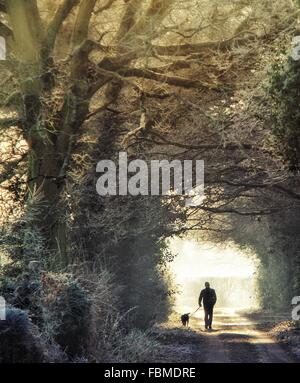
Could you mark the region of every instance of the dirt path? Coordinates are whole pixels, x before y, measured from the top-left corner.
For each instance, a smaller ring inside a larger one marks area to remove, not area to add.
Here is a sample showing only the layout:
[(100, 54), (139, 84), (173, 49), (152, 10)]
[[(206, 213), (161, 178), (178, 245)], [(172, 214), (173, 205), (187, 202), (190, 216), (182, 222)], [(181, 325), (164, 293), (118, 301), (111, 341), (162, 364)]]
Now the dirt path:
[(237, 313), (219, 310), (215, 312), (214, 329), (211, 331), (203, 331), (202, 317), (190, 319), (190, 329), (186, 329), (172, 326), (176, 323), (170, 323), (163, 328), (159, 336), (162, 346), (160, 362), (175, 362), (218, 363), (295, 363), (295, 360), (285, 348), (271, 337), (266, 330), (267, 325), (271, 320), (274, 321), (274, 317), (267, 317), (263, 316), (250, 320)]

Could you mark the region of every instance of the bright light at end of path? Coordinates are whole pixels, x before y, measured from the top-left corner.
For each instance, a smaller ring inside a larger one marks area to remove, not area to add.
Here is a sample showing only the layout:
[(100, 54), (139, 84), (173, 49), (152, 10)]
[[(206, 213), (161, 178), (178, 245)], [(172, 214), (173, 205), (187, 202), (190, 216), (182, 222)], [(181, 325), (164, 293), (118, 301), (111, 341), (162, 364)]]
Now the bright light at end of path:
[(172, 253), (177, 255), (171, 265), (171, 270), (174, 276), (176, 285), (178, 285), (181, 292), (177, 297), (176, 302), (176, 307), (188, 312), (193, 310), (197, 305), (197, 301), (200, 291), (204, 286), (204, 281), (209, 281), (213, 287), (217, 290), (219, 298), (218, 303), (218, 307), (233, 307), (237, 308), (252, 307), (256, 306), (255, 291), (255, 273), (257, 265), (257, 260), (253, 254), (246, 254), (233, 245), (222, 247), (209, 243), (205, 243), (184, 239), (173, 239), (170, 244), (170, 249)]
[(177, 256), (171, 266), (172, 270), (176, 276), (176, 281), (179, 283), (189, 280), (197, 279), (203, 277), (242, 277), (247, 278), (252, 276), (255, 272), (255, 263), (253, 259), (247, 256), (236, 248), (231, 246), (224, 249), (208, 243), (200, 243), (193, 241), (176, 239), (171, 242), (171, 251)]

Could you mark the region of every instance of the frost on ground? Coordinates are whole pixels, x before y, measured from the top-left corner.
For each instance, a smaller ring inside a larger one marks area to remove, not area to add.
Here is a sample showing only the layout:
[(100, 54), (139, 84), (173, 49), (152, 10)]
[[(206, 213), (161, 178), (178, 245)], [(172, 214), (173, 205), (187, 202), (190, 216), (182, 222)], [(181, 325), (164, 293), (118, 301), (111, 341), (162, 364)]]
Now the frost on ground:
[(152, 331), (152, 337), (153, 335), (160, 345), (159, 353), (156, 357), (156, 362), (163, 363), (198, 363), (204, 361), (205, 351), (207, 342), (204, 336), (200, 333), (190, 328), (185, 328), (179, 325), (172, 320), (166, 324), (155, 326)]
[(299, 322), (291, 321), (285, 321), (281, 322), (274, 327), (270, 330), (271, 335), (275, 336), (278, 341), (288, 346), (292, 354), (300, 361), (300, 326)]

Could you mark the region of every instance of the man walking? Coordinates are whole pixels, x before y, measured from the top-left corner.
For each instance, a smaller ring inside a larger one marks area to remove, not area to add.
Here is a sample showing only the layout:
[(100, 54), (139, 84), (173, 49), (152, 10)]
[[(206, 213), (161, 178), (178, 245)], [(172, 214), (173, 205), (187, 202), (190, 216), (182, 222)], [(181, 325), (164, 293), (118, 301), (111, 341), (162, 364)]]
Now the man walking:
[(215, 290), (211, 288), (209, 282), (205, 282), (205, 289), (202, 290), (199, 297), (199, 307), (202, 307), (202, 302), (203, 300), (203, 304), (205, 313), (205, 329), (212, 329), (213, 311), (214, 306), (217, 300), (217, 298)]

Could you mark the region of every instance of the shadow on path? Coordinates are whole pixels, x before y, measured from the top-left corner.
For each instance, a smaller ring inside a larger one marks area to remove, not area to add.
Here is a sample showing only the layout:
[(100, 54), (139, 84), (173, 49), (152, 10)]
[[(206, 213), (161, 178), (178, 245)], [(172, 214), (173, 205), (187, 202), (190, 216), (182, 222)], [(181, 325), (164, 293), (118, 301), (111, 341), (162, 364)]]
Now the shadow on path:
[(215, 328), (212, 330), (203, 330), (202, 319), (192, 318), (190, 322), (190, 328), (178, 327), (178, 322), (170, 322), (162, 326), (159, 326), (154, 330), (153, 335), (160, 344), (160, 353), (157, 362), (192, 363), (294, 363), (296, 362), (290, 354), (265, 331), (261, 329), (261, 325), (265, 318), (260, 321), (257, 317), (255, 323), (239, 314), (230, 315), (219, 311), (215, 323)]

